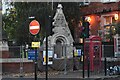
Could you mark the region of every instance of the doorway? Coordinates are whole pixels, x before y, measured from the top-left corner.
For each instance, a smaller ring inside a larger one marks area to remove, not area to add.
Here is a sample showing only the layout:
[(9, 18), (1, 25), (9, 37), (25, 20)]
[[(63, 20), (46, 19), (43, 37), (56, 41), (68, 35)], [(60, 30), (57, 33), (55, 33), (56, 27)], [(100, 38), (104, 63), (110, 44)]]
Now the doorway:
[(63, 58), (64, 56), (65, 49), (63, 48), (65, 48), (64, 45), (64, 41), (62, 39), (58, 39), (57, 38), (56, 43), (54, 47), (54, 54), (56, 54), (57, 58)]

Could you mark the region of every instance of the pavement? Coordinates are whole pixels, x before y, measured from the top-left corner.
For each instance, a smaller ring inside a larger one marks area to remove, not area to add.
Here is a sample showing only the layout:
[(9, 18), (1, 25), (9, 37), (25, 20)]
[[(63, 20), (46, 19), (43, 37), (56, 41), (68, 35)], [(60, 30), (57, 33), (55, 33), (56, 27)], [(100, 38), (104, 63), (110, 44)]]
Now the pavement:
[[(56, 71), (54, 72), (48, 72), (48, 80), (120, 80), (120, 75), (118, 75), (108, 76), (109, 75), (106, 76), (105, 77), (103, 73), (97, 74), (98, 73), (95, 74), (91, 73), (89, 78), (88, 79), (87, 72), (85, 72), (85, 78), (82, 78), (82, 71), (68, 71), (67, 73), (63, 71), (59, 72), (60, 71)], [(20, 78), (20, 74), (15, 74), (3, 75), (3, 78), (0, 80), (35, 80), (34, 77), (34, 73), (24, 73), (23, 75), (25, 76), (21, 77)], [(37, 80), (46, 80), (45, 76), (45, 72), (41, 72), (37, 73)]]

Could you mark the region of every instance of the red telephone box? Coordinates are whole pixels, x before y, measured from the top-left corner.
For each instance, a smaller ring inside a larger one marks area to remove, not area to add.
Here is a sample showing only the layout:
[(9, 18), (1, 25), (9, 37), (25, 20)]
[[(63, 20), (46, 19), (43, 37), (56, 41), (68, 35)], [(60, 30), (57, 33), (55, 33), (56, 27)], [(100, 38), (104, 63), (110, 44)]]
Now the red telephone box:
[(88, 66), (88, 61), (90, 64), (90, 70), (92, 71), (97, 68), (100, 68), (101, 66), (101, 60), (102, 50), (101, 52), (102, 49), (101, 44), (102, 46), (101, 39), (99, 36), (90, 36), (90, 37), (85, 39), (84, 44), (84, 60), (85, 64), (84, 62), (85, 65), (84, 66), (86, 70)]

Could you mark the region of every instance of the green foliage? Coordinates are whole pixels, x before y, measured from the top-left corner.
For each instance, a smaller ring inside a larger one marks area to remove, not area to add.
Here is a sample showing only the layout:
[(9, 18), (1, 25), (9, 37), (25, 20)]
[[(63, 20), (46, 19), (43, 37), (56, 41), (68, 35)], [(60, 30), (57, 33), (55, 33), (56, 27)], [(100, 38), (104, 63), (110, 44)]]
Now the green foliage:
[[(5, 27), (4, 28), (8, 35), (9, 40), (14, 40), (18, 43), (16, 44), (21, 44), (19, 45), (23, 44), (28, 43), (34, 40), (33, 39), (34, 36), (29, 33), (29, 24), (31, 20), (28, 18), (31, 16), (35, 16), (35, 20), (36, 18), (40, 23), (41, 27), (41, 31), (40, 31), (41, 33), (37, 35), (38, 37), (36, 38), (39, 38), (39, 35), (44, 35), (45, 20), (44, 16), (45, 18), (45, 11), (44, 11), (46, 7), (47, 3), (41, 3), (35, 2), (37, 3), (33, 2), (35, 3), (28, 2), (30, 3), (26, 2), (15, 2), (14, 4), (12, 3), (11, 5), (14, 5), (14, 8), (7, 9), (7, 12), (9, 13), (4, 14), (3, 17), (3, 22), (5, 23)], [(50, 6), (49, 4), (48, 6)]]
[[(7, 33), (9, 40), (15, 40), (19, 45), (27, 43), (32, 43), (30, 42), (34, 40), (34, 36), (29, 33), (29, 23), (31, 22), (31, 18), (30, 20), (29, 17), (34, 16), (37, 21), (39, 21), (40, 25), (41, 25), (41, 29), (38, 35), (35, 36), (37, 36), (37, 40), (40, 40), (42, 43), (42, 41), (45, 36), (45, 31), (46, 31), (45, 27), (47, 26), (48, 28), (47, 32), (49, 29), (50, 31), (52, 27), (49, 26), (51, 25), (47, 25), (48, 21), (48, 16), (51, 15), (53, 17), (56, 11), (56, 10), (58, 3), (55, 2), (53, 5), (53, 11), (52, 8), (52, 3), (50, 2), (16, 2), (9, 4), (15, 6), (9, 9), (7, 9), (7, 13), (3, 15), (3, 23), (5, 23), (4, 29)], [(79, 19), (79, 8), (78, 3), (61, 3), (63, 6), (63, 10), (67, 21), (73, 35), (74, 29), (73, 25), (74, 27), (75, 25), (70, 21), (74, 20), (75, 24), (77, 24), (77, 22)]]
[(15, 8), (10, 8), (12, 9), (7, 9), (7, 12), (9, 12), (9, 14), (7, 13), (3, 14), (2, 18), (3, 20), (3, 28), (7, 33), (9, 41), (10, 40), (12, 40), (12, 39), (16, 37), (14, 37), (15, 33), (14, 35), (17, 21), (16, 20), (16, 16), (17, 16), (15, 12)]
[(119, 21), (116, 27), (117, 27), (117, 32), (120, 36), (120, 23)]

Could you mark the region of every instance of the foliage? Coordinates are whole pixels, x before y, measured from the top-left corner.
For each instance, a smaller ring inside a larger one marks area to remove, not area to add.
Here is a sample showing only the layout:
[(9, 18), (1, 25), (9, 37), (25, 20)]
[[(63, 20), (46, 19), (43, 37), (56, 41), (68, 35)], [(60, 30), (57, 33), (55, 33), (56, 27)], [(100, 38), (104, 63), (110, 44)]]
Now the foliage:
[[(16, 16), (17, 16), (15, 12), (15, 8), (13, 8), (7, 7), (10, 9), (7, 9), (5, 15), (4, 13), (2, 17), (3, 21), (3, 29), (7, 32), (8, 38), (9, 40), (13, 40), (15, 38), (15, 34), (14, 33), (16, 32), (15, 29), (17, 21), (16, 20)], [(12, 5), (12, 4), (11, 3), (11, 5)]]
[[(52, 26), (51, 26), (47, 24), (52, 22), (52, 20), (50, 21), (49, 17), (47, 17), (51, 15), (53, 19), (54, 14), (55, 14), (58, 3), (56, 2), (54, 2), (53, 7), (53, 11), (52, 8), (52, 3), (50, 2), (17, 2), (9, 4), (15, 6), (7, 10), (9, 13), (4, 14), (3, 17), (3, 21), (5, 24), (4, 28), (8, 35), (9, 40), (14, 40), (20, 45), (24, 44), (28, 43), (26, 44), (32, 43), (30, 42), (34, 40), (34, 36), (29, 33), (29, 24), (32, 19), (29, 19), (30, 16), (34, 16), (36, 20), (38, 20), (39, 21), (41, 26), (41, 30), (38, 35), (36, 35), (37, 38), (35, 39), (42, 41), (45, 36), (45, 32), (47, 31), (50, 34), (52, 30)], [(63, 10), (66, 18), (68, 22), (68, 24), (70, 27), (72, 33), (72, 35), (74, 31), (74, 27), (72, 26), (76, 26), (77, 22), (79, 19), (79, 4), (77, 3), (68, 3), (64, 2), (66, 3), (61, 3), (63, 6)], [(46, 28), (45, 27), (48, 27), (46, 31)]]
[(117, 25), (117, 32), (120, 36), (120, 22), (118, 22)]

